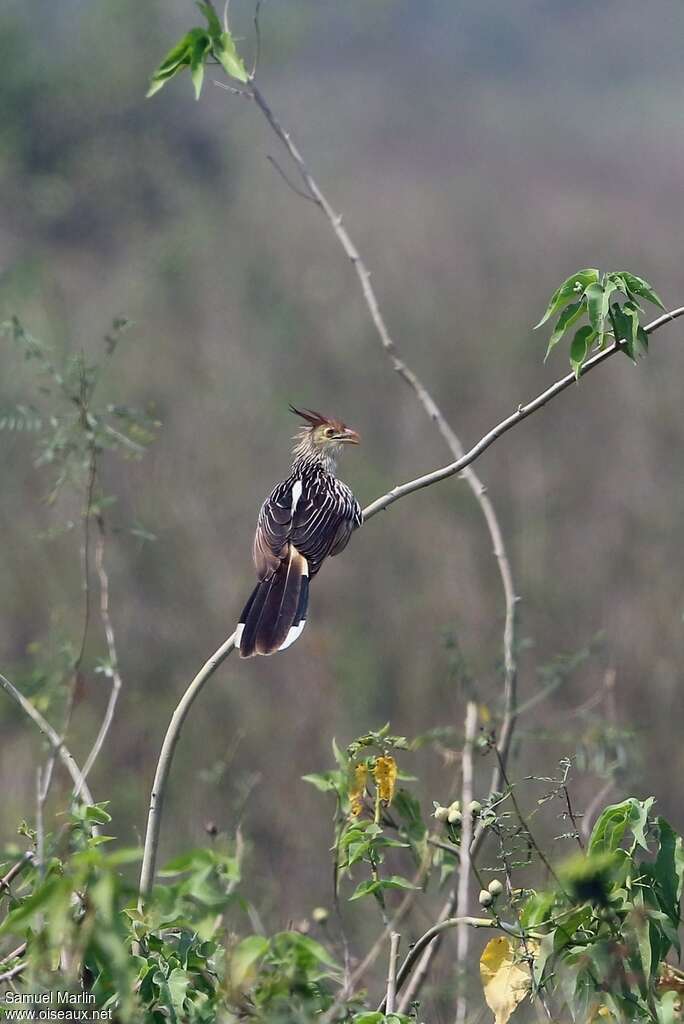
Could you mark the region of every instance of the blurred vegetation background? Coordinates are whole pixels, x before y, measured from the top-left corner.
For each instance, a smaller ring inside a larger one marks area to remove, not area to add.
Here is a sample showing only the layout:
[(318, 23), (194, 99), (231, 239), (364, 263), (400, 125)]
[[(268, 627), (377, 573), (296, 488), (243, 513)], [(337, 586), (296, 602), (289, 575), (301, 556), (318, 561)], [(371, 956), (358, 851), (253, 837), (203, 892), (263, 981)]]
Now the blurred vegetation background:
[[(443, 443), (378, 346), (354, 276), (317, 209), (294, 196), (266, 161), (279, 147), (253, 105), (210, 86), (196, 104), (186, 76), (146, 102), (148, 74), (198, 13), (184, 1), (4, 2), (0, 25), (0, 320), (14, 314), (55, 348), (98, 356), (114, 316), (134, 320), (106, 382), (107, 398), (152, 409), (164, 427), (143, 463), (104, 460), (104, 484), (119, 500), (110, 511), (111, 612), (117, 631), (124, 688), (109, 746), (91, 777), (96, 799), (111, 798), (117, 834), (129, 842), (142, 834), (154, 765), (170, 713), (191, 676), (231, 631), (253, 579), (250, 549), (258, 504), (289, 467), (290, 400), (339, 415), (363, 434), (363, 447), (347, 454), (339, 470), (364, 504), (401, 481), (449, 461)], [(466, 444), (568, 369), (560, 352), (542, 366), (546, 338), (531, 332), (556, 284), (580, 266), (630, 270), (651, 280), (669, 307), (684, 303), (681, 104), (684, 10), (676, 0), (646, 6), (497, 0), (487, 3), (292, 0), (263, 6), (260, 86), (297, 140), (365, 257), (400, 352), (424, 379)], [(682, 561), (682, 328), (676, 324), (660, 332), (639, 368), (617, 358), (498, 442), (477, 465), (502, 520), (520, 596), (520, 699), (532, 698), (558, 670), (558, 656), (593, 650), (520, 724), (511, 774), (551, 774), (560, 755), (581, 755), (573, 791), (580, 811), (602, 783), (599, 760), (621, 761), (617, 789), (658, 796), (660, 811), (682, 830), (684, 604)], [(497, 571), (481, 516), (463, 482), (452, 480), (398, 503), (360, 532), (315, 583), (310, 623), (300, 642), (283, 657), (227, 662), (194, 709), (179, 746), (163, 829), (163, 857), (206, 841), (207, 821), (230, 833), (242, 820), (265, 919), (274, 928), (331, 899), (329, 806), (300, 776), (329, 766), (331, 737), (343, 743), (389, 719), (398, 734), (452, 726), (457, 747), (468, 692), (496, 713), (500, 707), (503, 604)], [(0, 666), (50, 711), (47, 672), (61, 637), (78, 637), (82, 615), (78, 529), (45, 540), (44, 531), (78, 516), (75, 499), (47, 506), (48, 476), (33, 468), (31, 435), (1, 432)], [(39, 740), (11, 706), (0, 704), (3, 842), (32, 811)], [(107, 680), (92, 669), (105, 644), (96, 629), (90, 639), (74, 718), (72, 750), (87, 752), (107, 701)], [(423, 803), (446, 798), (455, 774), (446, 749), (424, 748), (401, 766), (421, 773)], [(0, 406), (30, 398), (33, 376), (8, 341), (0, 349)], [(620, 751), (593, 699), (613, 670)], [(233, 0), (232, 30), (250, 53), (252, 4)], [(479, 766), (477, 791), (485, 790), (491, 766)]]

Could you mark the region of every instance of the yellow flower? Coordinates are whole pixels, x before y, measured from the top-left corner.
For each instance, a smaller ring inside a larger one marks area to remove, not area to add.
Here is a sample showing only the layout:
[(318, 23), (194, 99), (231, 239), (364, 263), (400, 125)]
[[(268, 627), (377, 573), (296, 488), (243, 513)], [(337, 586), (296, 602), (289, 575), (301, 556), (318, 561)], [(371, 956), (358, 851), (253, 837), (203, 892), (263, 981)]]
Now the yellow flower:
[(363, 799), (365, 791), (368, 769), (366, 763), (361, 763), (354, 766), (351, 773), (351, 777), (349, 789), (349, 796), (351, 808), (351, 816), (358, 817), (361, 813), (363, 809)]
[(376, 758), (373, 773), (378, 793), (378, 797), (381, 803), (385, 805), (389, 805), (393, 797), (398, 773), (395, 759), (390, 755), (385, 755)]

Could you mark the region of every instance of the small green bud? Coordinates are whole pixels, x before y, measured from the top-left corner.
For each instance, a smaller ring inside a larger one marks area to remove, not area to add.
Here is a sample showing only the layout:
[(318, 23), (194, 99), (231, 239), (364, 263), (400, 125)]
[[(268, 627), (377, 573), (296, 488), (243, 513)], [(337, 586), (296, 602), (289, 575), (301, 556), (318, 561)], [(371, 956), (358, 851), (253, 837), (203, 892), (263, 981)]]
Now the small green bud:
[(491, 895), (496, 899), (503, 891), (503, 885), (499, 879), (493, 879), (488, 886), (488, 890)]
[(455, 800), (449, 805), (448, 809), (451, 813), (451, 811), (461, 811), (461, 804), (459, 800)]
[(479, 904), (483, 907), (487, 907), (491, 906), (494, 901), (494, 897), (490, 891), (484, 889), (480, 891), (478, 899)]
[(481, 813), (482, 809), (482, 805), (478, 800), (474, 800), (469, 803), (469, 810), (472, 815), (477, 815)]
[(435, 808), (434, 814), (434, 818), (438, 821), (442, 822), (446, 822), (448, 818), (449, 811), (447, 807), (441, 806)]
[(320, 924), (325, 924), (329, 917), (329, 912), (327, 908), (323, 907), (316, 907), (312, 912), (312, 917), (315, 923)]
[(447, 819), (449, 824), (457, 826), (460, 826), (462, 822), (462, 815), (459, 810), (450, 808), (448, 811), (448, 815)]

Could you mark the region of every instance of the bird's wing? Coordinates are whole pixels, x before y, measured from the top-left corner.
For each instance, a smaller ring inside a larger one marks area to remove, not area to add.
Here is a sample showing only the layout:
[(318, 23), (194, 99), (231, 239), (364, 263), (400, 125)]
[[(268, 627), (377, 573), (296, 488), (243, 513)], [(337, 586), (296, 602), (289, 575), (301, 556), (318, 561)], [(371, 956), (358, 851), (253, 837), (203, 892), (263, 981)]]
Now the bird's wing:
[(307, 558), (311, 577), (315, 575), (327, 555), (338, 552), (345, 546), (353, 529), (360, 524), (360, 509), (348, 487), (329, 475), (320, 475), (308, 485), (295, 511), (291, 539), (297, 550)]
[(297, 481), (290, 478), (275, 488), (263, 504), (259, 513), (254, 541), (253, 554), (258, 577), (264, 579), (272, 575), (278, 568), (283, 559), (287, 557), (294, 510), (301, 495), (301, 482), (297, 490)]
[(254, 559), (259, 579), (269, 578), (288, 554), (290, 543), (307, 559), (310, 577), (315, 576), (327, 554), (337, 554), (344, 548), (352, 531), (361, 524), (361, 510), (348, 487), (328, 474), (319, 474), (314, 477), (291, 478), (276, 487), (263, 504), (259, 515), (254, 543)]

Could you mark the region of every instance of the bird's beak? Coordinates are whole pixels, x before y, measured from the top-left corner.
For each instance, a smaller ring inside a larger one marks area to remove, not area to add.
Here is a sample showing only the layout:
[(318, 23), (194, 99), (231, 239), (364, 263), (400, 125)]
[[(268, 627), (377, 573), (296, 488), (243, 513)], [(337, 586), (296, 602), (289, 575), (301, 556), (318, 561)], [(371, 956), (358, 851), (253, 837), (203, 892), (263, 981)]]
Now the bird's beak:
[(355, 444), (359, 444), (361, 440), (359, 433), (350, 428), (345, 428), (345, 430), (337, 435), (335, 439), (342, 443)]

